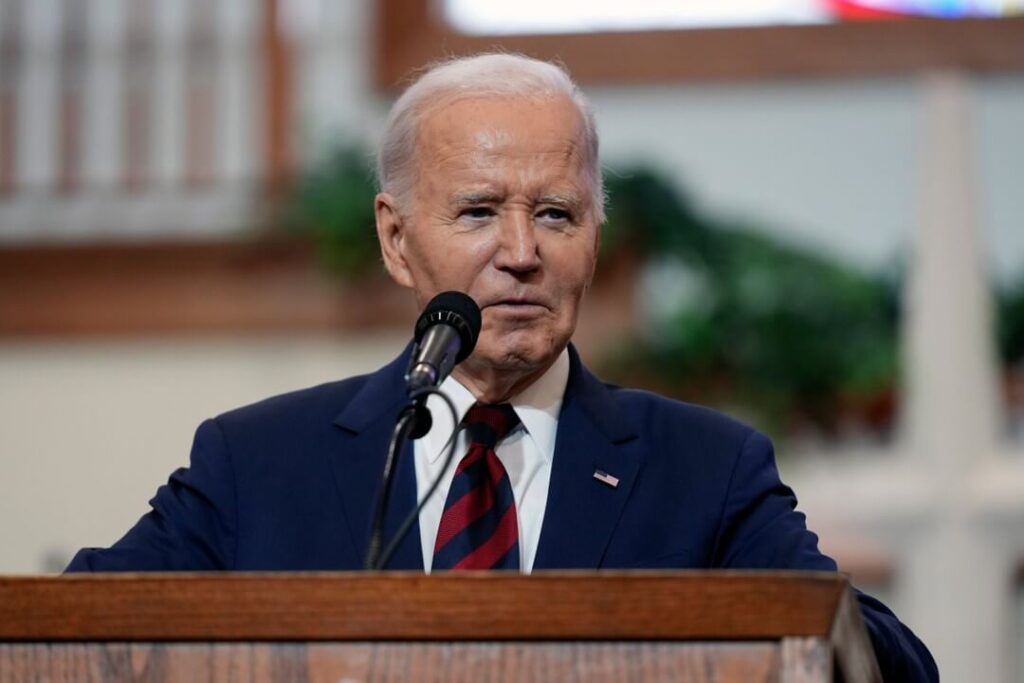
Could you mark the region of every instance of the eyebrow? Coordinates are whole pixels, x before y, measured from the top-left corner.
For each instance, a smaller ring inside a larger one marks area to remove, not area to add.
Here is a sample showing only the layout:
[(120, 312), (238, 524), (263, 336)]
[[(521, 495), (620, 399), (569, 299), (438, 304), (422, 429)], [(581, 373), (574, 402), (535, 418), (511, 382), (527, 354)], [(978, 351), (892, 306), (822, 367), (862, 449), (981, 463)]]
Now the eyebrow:
[(547, 194), (538, 198), (537, 202), (541, 204), (553, 204), (568, 207), (574, 209), (578, 209), (582, 204), (581, 198), (574, 194)]
[(495, 203), (501, 202), (502, 198), (498, 193), (486, 191), (474, 192), (462, 193), (454, 195), (452, 199), (452, 203), (459, 206), (473, 205)]
[[(495, 204), (500, 203), (504, 200), (504, 196), (498, 192), (492, 191), (470, 191), (472, 192), (459, 193), (452, 196), (452, 204), (456, 206), (472, 206), (484, 204)], [(539, 196), (534, 201), (538, 204), (550, 204), (565, 207), (578, 211), (583, 204), (582, 198), (575, 193), (565, 194), (552, 193)]]

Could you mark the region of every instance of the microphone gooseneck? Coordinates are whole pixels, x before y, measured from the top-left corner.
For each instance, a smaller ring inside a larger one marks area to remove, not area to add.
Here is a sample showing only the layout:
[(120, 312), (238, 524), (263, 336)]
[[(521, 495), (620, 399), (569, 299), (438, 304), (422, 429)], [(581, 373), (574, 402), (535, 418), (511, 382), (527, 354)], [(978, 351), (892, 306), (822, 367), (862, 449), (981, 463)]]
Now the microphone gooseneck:
[(366, 569), (382, 569), (411, 526), (408, 516), (382, 554), (384, 520), (388, 508), (396, 465), (403, 443), (408, 439), (417, 439), (429, 432), (432, 420), (424, 401), (429, 394), (440, 394), (451, 411), (456, 431), (458, 419), (451, 401), (436, 388), (451, 372), (455, 365), (471, 355), (481, 328), (481, 315), (478, 305), (468, 296), (460, 292), (448, 291), (434, 297), (428, 304), (417, 321), (414, 334), (414, 344), (405, 378), (406, 391), (410, 401), (400, 413), (388, 445), (382, 477), (382, 483), (373, 520), (365, 564)]

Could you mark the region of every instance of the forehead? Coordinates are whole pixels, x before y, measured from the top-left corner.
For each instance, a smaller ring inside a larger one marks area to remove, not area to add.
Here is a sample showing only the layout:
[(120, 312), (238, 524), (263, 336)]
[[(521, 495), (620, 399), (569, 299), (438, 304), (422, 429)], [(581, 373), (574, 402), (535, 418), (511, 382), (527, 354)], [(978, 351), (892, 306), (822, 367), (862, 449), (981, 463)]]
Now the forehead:
[(429, 180), (435, 173), (462, 175), (515, 168), (524, 172), (582, 172), (584, 128), (581, 115), (571, 100), (563, 96), (539, 98), (510, 98), (500, 97), (466, 98), (436, 105), (427, 111), (421, 120), (416, 143), (417, 160), (422, 179)]

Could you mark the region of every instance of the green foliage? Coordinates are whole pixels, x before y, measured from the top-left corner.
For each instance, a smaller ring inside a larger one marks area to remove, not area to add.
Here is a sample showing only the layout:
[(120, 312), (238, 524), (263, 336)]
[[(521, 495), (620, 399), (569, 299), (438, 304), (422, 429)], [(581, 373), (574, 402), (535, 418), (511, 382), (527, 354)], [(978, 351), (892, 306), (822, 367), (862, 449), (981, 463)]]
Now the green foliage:
[(320, 258), (328, 269), (346, 278), (355, 278), (368, 273), (379, 261), (379, 252), (374, 223), (374, 198), (376, 192), (368, 155), (354, 147), (340, 147), (299, 181), (287, 205), (285, 220), (290, 230), (310, 235), (316, 241)]
[[(765, 427), (783, 432), (810, 425), (826, 433), (839, 429), (845, 413), (861, 411), (856, 418), (884, 428), (897, 375), (898, 282), (894, 278), (863, 272), (836, 262), (822, 254), (784, 244), (747, 225), (727, 222), (703, 214), (668, 182), (647, 168), (607, 177), (610, 206), (602, 237), (602, 261), (626, 252), (671, 263), (685, 272), (694, 295), (669, 304), (670, 314), (660, 317), (645, 338), (622, 341), (604, 362), (603, 373), (624, 383), (645, 385), (667, 394), (735, 410)], [(313, 236), (325, 267), (345, 278), (358, 278), (375, 268), (379, 260), (373, 213), (374, 186), (369, 155), (354, 147), (340, 147), (299, 181), (286, 207), (285, 221), (292, 230)], [(1024, 363), (1024, 280), (997, 293), (999, 350), (1006, 364)], [(881, 414), (871, 414), (881, 404)]]
[(672, 253), (697, 264), (707, 261), (713, 255), (713, 247), (710, 243), (714, 236), (686, 199), (650, 169), (641, 168), (622, 174), (611, 173), (606, 176), (605, 183), (610, 205), (607, 212), (607, 221), (602, 230), (602, 257), (607, 258), (619, 250), (630, 249), (647, 254)]
[[(844, 411), (858, 410), (890, 395), (897, 375), (897, 284), (832, 261), (825, 256), (775, 241), (746, 226), (705, 218), (658, 176), (645, 170), (608, 179), (612, 208), (604, 238), (610, 252), (627, 247), (675, 263), (686, 271), (698, 294), (659, 322), (644, 339), (630, 341), (609, 357), (605, 372), (627, 381), (639, 377), (653, 388), (686, 399), (715, 404), (738, 411), (767, 427), (784, 430), (796, 424), (811, 424), (827, 434), (838, 430)], [(856, 415), (861, 422), (873, 417)]]
[(1007, 365), (1011, 366), (1024, 363), (1024, 277), (1015, 286), (1005, 287), (998, 291), (996, 296), (997, 310), (997, 330), (999, 350), (1002, 361)]

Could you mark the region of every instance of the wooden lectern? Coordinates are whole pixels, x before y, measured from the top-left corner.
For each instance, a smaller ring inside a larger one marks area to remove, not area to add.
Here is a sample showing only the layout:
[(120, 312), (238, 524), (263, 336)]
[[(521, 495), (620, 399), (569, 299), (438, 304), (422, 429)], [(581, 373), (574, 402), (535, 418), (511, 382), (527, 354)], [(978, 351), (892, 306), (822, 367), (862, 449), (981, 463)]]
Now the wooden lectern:
[(0, 577), (0, 681), (342, 681), (733, 681), (750, 682), (881, 681), (857, 604), (845, 579), (837, 574), (740, 572), (644, 572), (557, 572), (525, 576), (496, 573), (411, 574), (379, 573), (112, 574), (51, 577)]

